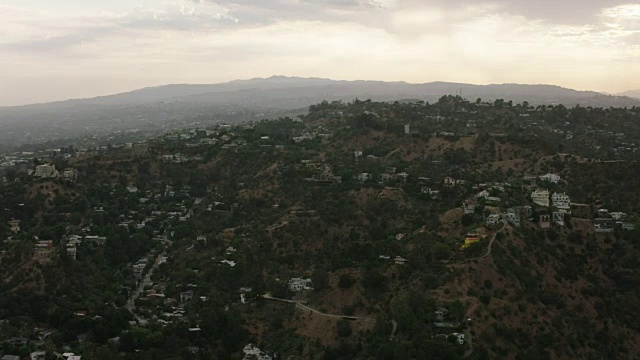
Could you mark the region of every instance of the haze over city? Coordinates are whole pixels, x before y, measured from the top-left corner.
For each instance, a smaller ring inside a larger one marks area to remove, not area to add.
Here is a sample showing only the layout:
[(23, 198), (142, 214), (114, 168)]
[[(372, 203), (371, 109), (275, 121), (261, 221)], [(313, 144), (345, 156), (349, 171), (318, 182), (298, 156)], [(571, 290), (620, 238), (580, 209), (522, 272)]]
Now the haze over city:
[(381, 0), (224, 1), (188, 0), (157, 1), (145, 0), (83, 1), (5, 0), (0, 3), (0, 106), (17, 105), (102, 95), (171, 83), (215, 83), (241, 78), (266, 77), (276, 74), (292, 76), (418, 82), (449, 81), (483, 84), (494, 83), (537, 83), (554, 84), (577, 89), (617, 93), (636, 88), (640, 75), (640, 5), (618, 0), (556, 2), (548, 0), (533, 2), (523, 0), (483, 2), (470, 0), (441, 1)]

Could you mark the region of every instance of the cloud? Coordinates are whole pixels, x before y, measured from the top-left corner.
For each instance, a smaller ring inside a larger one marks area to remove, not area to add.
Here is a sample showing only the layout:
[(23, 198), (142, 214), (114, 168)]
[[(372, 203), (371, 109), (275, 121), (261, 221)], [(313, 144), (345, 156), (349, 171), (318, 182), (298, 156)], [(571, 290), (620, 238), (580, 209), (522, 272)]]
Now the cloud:
[(126, 90), (120, 86), (138, 87), (171, 82), (212, 82), (277, 74), (355, 79), (403, 80), (413, 82), (441, 80), (483, 83), (496, 82), (542, 82), (614, 92), (628, 87), (640, 77), (640, 6), (613, 0), (581, 2), (581, 7), (573, 0), (563, 2), (510, 0), (477, 3), (471, 0), (348, 0), (196, 0), (143, 1), (144, 6), (128, 7), (121, 2), (107, 9), (98, 4), (76, 8), (43, 7), (36, 9), (20, 5), (19, 0), (7, 0), (16, 4), (0, 6), (0, 77), (14, 79), (15, 72), (31, 76), (36, 83), (38, 77), (78, 83), (68, 87), (69, 96), (92, 95), (75, 92), (83, 81), (90, 90), (107, 83), (112, 91)]

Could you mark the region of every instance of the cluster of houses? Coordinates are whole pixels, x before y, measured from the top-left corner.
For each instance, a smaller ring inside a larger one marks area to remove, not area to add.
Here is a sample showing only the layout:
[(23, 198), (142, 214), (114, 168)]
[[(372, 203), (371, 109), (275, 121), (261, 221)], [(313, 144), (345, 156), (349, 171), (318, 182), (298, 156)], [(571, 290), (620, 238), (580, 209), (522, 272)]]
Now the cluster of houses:
[(244, 355), (243, 360), (272, 360), (275, 356), (275, 355), (272, 357), (273, 354), (269, 354), (268, 352), (263, 351), (259, 348), (253, 345), (254, 344), (249, 344), (244, 347), (243, 351)]
[(617, 228), (625, 230), (635, 230), (635, 223), (631, 221), (628, 221), (628, 215), (623, 212), (610, 212), (606, 209), (598, 209), (596, 214), (597, 218), (596, 216), (593, 220), (595, 232), (602, 233), (613, 232)]
[(34, 170), (30, 170), (29, 174), (33, 175), (35, 178), (46, 179), (57, 179), (59, 178), (65, 181), (71, 182), (75, 182), (78, 177), (78, 173), (77, 169), (72, 168), (68, 168), (63, 171), (62, 174), (58, 171), (54, 165), (50, 164), (43, 164), (41, 165), (37, 165)]

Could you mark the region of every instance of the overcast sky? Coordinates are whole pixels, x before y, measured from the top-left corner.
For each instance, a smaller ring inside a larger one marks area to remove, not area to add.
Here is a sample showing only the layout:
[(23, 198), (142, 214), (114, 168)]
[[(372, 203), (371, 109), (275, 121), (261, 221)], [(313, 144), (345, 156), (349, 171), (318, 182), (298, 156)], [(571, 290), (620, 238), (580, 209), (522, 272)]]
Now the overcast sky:
[(210, 83), (275, 75), (327, 77), (335, 79), (400, 80), (410, 82), (450, 81), (476, 83), (548, 83), (574, 88), (615, 93), (640, 87), (640, 5), (637, 1), (599, 0), (421, 0), (79, 0), (71, 1), (37, 0), (0, 0), (0, 105), (12, 105), (102, 95), (169, 83)]

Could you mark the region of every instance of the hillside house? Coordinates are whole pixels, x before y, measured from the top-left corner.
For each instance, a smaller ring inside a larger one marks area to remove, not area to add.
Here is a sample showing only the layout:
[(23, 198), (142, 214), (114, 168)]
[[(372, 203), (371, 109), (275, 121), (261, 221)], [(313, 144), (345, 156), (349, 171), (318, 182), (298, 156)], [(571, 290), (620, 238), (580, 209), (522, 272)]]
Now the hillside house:
[(475, 196), (477, 199), (481, 198), (486, 199), (491, 196), (490, 192), (486, 190), (482, 190)]
[(46, 164), (36, 166), (34, 174), (35, 177), (43, 178), (56, 178), (59, 176), (59, 172), (56, 169), (54, 165)]
[(310, 279), (297, 278), (293, 278), (288, 281), (288, 286), (291, 291), (313, 290), (312, 285), (312, 280)]
[(45, 260), (50, 259), (54, 249), (52, 240), (40, 240), (36, 242), (34, 249), (34, 258), (37, 260)]
[(46, 352), (44, 351), (38, 351), (30, 353), (30, 355), (29, 359), (32, 360), (45, 360), (46, 358)]
[(553, 193), (552, 198), (552, 206), (560, 209), (570, 209), (571, 202), (569, 196), (564, 193)]
[(554, 211), (553, 214), (553, 222), (561, 226), (564, 226), (565, 224), (565, 220), (566, 212), (560, 211)]
[(531, 198), (533, 203), (537, 205), (545, 207), (549, 207), (549, 191), (545, 189), (537, 189), (531, 193)]
[(76, 169), (72, 168), (68, 168), (64, 170), (62, 175), (64, 180), (70, 182), (74, 182), (76, 181), (78, 176), (78, 172)]
[(542, 229), (546, 229), (550, 228), (551, 224), (551, 216), (548, 214), (540, 214), (539, 217), (539, 221), (538, 223), (540, 228)]
[(407, 263), (408, 261), (408, 260), (399, 256), (396, 256), (393, 260), (395, 264), (399, 265), (403, 265)]
[(17, 355), (5, 355), (1, 357), (0, 360), (20, 360), (20, 357)]
[(630, 231), (635, 230), (635, 224), (632, 222), (621, 222), (621, 228), (624, 230)]
[(521, 217), (519, 213), (514, 209), (510, 207), (505, 215), (507, 221), (511, 224), (516, 227), (520, 227), (521, 225)]
[(357, 175), (357, 179), (362, 182), (364, 182), (371, 179), (372, 178), (372, 174), (370, 173), (362, 173)]
[(480, 241), (480, 237), (475, 233), (468, 233), (465, 237), (463, 245), (461, 246), (460, 250), (464, 250), (474, 244), (479, 242)]
[(265, 352), (251, 344), (246, 345), (243, 350), (244, 354), (243, 360), (272, 360), (273, 358)]
[(443, 180), (444, 187), (445, 186), (449, 186), (447, 187), (455, 186), (456, 184), (456, 179), (455, 179), (451, 177), (445, 177)]
[(13, 220), (9, 220), (7, 223), (9, 227), (11, 232), (16, 233), (20, 231), (20, 225), (21, 221), (20, 220), (12, 219)]
[(549, 173), (544, 175), (539, 176), (539, 179), (543, 181), (547, 181), (555, 184), (559, 183), (561, 179), (559, 175)]
[(609, 215), (614, 220), (619, 221), (626, 220), (627, 218), (627, 214), (623, 212), (610, 212)]
[(592, 221), (594, 222), (594, 226), (595, 232), (613, 232), (614, 228), (614, 220), (610, 218), (596, 218)]
[(475, 213), (476, 203), (474, 200), (468, 199), (463, 202), (463, 206), (464, 214), (473, 214)]
[(421, 187), (421, 193), (426, 194), (428, 194), (431, 198), (432, 199), (438, 199), (440, 195), (440, 191), (438, 190), (432, 190), (432, 189), (427, 187), (423, 187), (422, 189)]
[(500, 221), (500, 215), (498, 214), (491, 214), (487, 216), (486, 220), (486, 224), (489, 226), (493, 226), (499, 223)]

